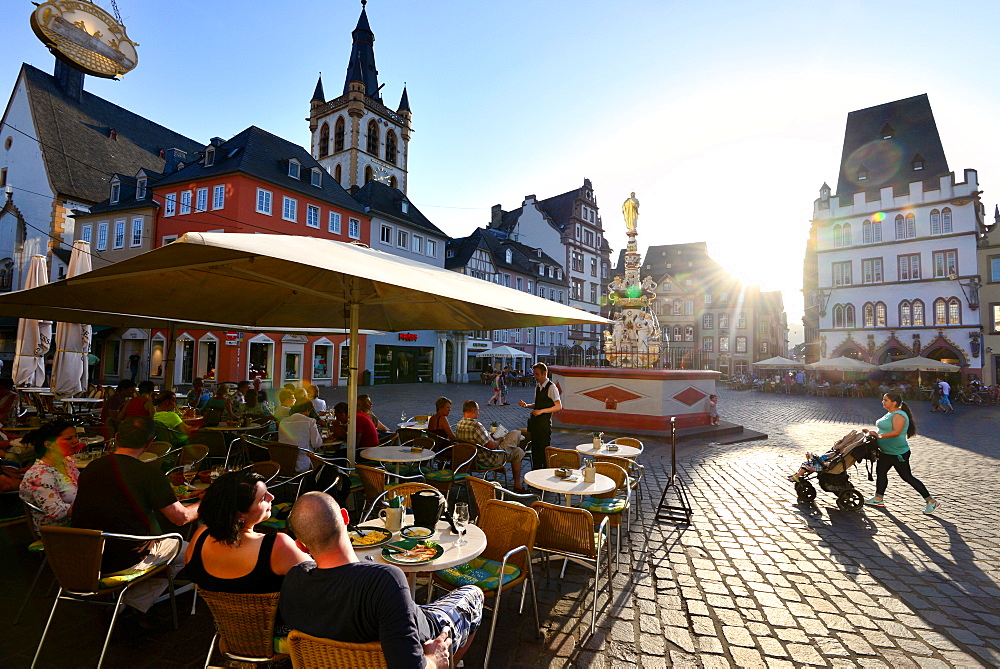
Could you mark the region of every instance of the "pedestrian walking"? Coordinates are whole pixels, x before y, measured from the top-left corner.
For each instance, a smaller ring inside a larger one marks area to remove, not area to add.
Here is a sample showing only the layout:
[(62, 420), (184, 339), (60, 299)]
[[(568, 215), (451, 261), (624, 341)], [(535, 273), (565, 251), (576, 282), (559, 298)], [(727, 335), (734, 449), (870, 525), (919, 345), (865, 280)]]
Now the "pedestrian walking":
[(502, 371), (495, 371), (492, 379), (491, 386), (493, 393), (492, 397), (488, 400), (487, 405), (492, 404), (500, 404), (501, 399)]
[(509, 366), (504, 366), (504, 367), (500, 375), (500, 404), (505, 406), (509, 404), (507, 400), (508, 390), (508, 380), (510, 372)]
[(916, 435), (916, 427), (911, 410), (898, 392), (890, 392), (883, 395), (882, 404), (887, 413), (876, 422), (879, 455), (876, 466), (876, 495), (866, 501), (867, 506), (884, 507), (883, 497), (888, 485), (888, 471), (894, 468), (901, 479), (910, 484), (924, 499), (926, 503), (924, 514), (932, 514), (941, 505), (928, 491), (924, 484), (911, 473), (910, 462), (911, 451), (906, 438)]

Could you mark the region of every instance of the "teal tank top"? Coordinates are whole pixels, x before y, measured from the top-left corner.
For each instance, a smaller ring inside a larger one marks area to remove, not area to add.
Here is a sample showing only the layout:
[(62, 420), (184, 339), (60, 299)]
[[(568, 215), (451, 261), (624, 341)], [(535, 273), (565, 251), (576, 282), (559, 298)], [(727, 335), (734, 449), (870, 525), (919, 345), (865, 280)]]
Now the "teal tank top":
[(900, 414), (904, 419), (904, 426), (900, 435), (888, 438), (880, 438), (878, 441), (878, 446), (881, 452), (893, 455), (902, 455), (910, 450), (908, 445), (906, 433), (909, 427), (909, 418), (904, 411), (897, 410), (886, 414), (876, 422), (876, 426), (880, 435), (893, 431), (893, 414)]

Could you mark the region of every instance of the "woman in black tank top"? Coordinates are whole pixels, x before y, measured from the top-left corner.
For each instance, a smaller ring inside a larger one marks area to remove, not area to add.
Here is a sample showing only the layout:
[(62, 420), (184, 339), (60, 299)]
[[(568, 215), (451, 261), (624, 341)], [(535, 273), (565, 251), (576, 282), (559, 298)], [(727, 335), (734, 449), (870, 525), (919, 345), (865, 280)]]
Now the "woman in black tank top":
[(187, 550), (185, 571), (189, 579), (207, 591), (237, 593), (266, 593), (279, 591), (284, 576), (292, 566), (310, 559), (308, 555), (299, 550), (288, 534), (280, 533), (267, 535), (255, 531), (255, 525), (270, 517), (272, 496), (268, 491), (262, 477), (252, 472), (241, 471), (223, 475), (205, 492), (198, 514), (204, 525), (195, 534)]

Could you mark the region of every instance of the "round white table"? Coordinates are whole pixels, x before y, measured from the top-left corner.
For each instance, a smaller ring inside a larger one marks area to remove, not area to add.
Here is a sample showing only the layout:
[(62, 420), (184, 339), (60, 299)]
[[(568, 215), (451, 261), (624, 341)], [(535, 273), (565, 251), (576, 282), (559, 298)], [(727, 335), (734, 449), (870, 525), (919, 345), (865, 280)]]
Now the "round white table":
[(408, 422), (398, 423), (397, 426), (400, 430), (401, 429), (426, 430), (428, 426), (428, 422), (420, 422), (406, 421)]
[[(465, 545), (461, 546), (455, 545), (460, 537), (451, 531), (449, 524), (442, 520), (437, 523), (434, 534), (426, 539), (437, 541), (445, 551), (440, 557), (430, 562), (412, 565), (392, 563), (382, 558), (382, 549), (384, 545), (371, 548), (354, 547), (355, 552), (364, 560), (371, 556), (371, 561), (395, 565), (408, 575), (412, 593), (415, 587), (416, 574), (432, 572), (457, 566), (470, 561), (483, 553), (487, 545), (486, 535), (481, 529), (471, 523), (466, 526)], [(373, 518), (362, 525), (370, 525), (384, 527), (384, 522), (379, 518)], [(412, 514), (405, 514), (403, 521), (404, 527), (413, 524)], [(394, 533), (391, 543), (404, 539), (398, 533)]]
[(615, 456), (629, 458), (634, 458), (641, 454), (642, 450), (633, 446), (619, 445), (616, 451), (608, 450), (608, 443), (604, 443), (600, 449), (594, 450), (592, 442), (587, 442), (576, 446), (576, 450), (585, 455)]
[(557, 493), (564, 496), (566, 506), (570, 506), (570, 497), (574, 495), (583, 496), (591, 496), (606, 493), (615, 489), (616, 485), (614, 480), (604, 475), (596, 474), (594, 483), (585, 482), (582, 478), (583, 472), (577, 469), (577, 474), (581, 479), (577, 481), (568, 481), (555, 475), (556, 468), (548, 468), (544, 469), (534, 470), (524, 473), (524, 482), (540, 490)]
[(93, 398), (87, 397), (85, 398), (66, 398), (62, 400), (63, 404), (68, 405), (72, 413), (75, 413), (76, 409), (73, 405), (80, 405), (85, 408), (89, 405), (91, 409), (95, 408), (98, 405), (102, 404), (104, 400), (100, 398)]
[(394, 463), (395, 467), (395, 473), (399, 474), (399, 464), (405, 462), (419, 462), (431, 459), (437, 454), (431, 449), (423, 449), (418, 452), (412, 451), (409, 447), (391, 446), (381, 446), (364, 449), (361, 453), (361, 456), (367, 459), (383, 462)]

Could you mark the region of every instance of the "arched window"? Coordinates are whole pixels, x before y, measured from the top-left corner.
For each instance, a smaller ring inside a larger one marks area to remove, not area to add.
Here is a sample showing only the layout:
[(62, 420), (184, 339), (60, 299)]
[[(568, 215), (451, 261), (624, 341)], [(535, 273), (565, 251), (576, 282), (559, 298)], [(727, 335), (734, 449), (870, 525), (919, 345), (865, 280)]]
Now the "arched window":
[(905, 224), (906, 222), (905, 234), (906, 238), (915, 238), (915, 217), (912, 213), (906, 214)]
[(334, 137), (334, 152), (344, 151), (345, 142), (345, 122), (342, 116), (337, 119), (335, 124)]
[(949, 207), (945, 207), (942, 212), (942, 224), (941, 226), (943, 234), (947, 234), (953, 232), (952, 223), (952, 212)]
[(680, 326), (673, 326), (673, 332), (672, 341), (682, 341), (682, 330)]
[(961, 305), (958, 298), (951, 298), (948, 302), (948, 325), (961, 325)]
[(882, 243), (882, 226), (881, 219), (877, 219), (872, 224), (872, 243)]
[(342, 166), (339, 164), (334, 167), (334, 179), (339, 183), (337, 184), (341, 184), (342, 172)]
[(941, 234), (941, 218), (940, 213), (937, 209), (933, 209), (930, 213), (930, 224), (931, 234), (934, 235)]
[(904, 219), (902, 215), (897, 215), (895, 218), (895, 235), (897, 240), (904, 239), (905, 237), (905, 224)]
[(398, 188), (398, 181), (396, 177), (397, 176), (391, 176), (389, 180), (389, 183), (390, 187), (394, 188)]
[(924, 304), (920, 299), (912, 301), (913, 326), (924, 326)]
[(841, 240), (841, 246), (850, 246), (853, 244), (852, 239), (852, 232), (850, 224), (845, 224), (843, 228)]
[(366, 148), (367, 152), (378, 157), (379, 153), (380, 138), (378, 122), (373, 119), (368, 123), (367, 130), (367, 141)]
[(872, 226), (871, 221), (865, 220), (863, 223), (863, 244), (871, 244), (873, 240), (872, 237)]
[(842, 246), (842, 226), (838, 224), (834, 226), (833, 232), (834, 242), (834, 247), (838, 248)]
[(321, 128), (319, 141), (318, 154), (321, 158), (327, 156), (329, 152), (329, 148), (330, 132), (328, 123), (324, 122)]
[(397, 138), (395, 133), (393, 130), (389, 130), (386, 137), (386, 149), (385, 160), (390, 163), (396, 164), (397, 156)]
[(373, 171), (371, 165), (366, 165), (364, 173), (364, 183), (366, 184), (373, 180)]
[(845, 327), (850, 328), (855, 328), (855, 309), (853, 305), (847, 304), (844, 308), (844, 313)]
[(874, 327), (875, 321), (875, 312), (874, 305), (867, 303), (863, 307), (863, 322), (865, 328), (869, 328)]
[(934, 325), (945, 325), (947, 322), (947, 303), (943, 298), (939, 298), (934, 301)]
[(844, 328), (844, 309), (842, 305), (836, 304), (833, 309), (833, 324), (834, 328)]
[(910, 302), (903, 300), (905, 301), (900, 302), (899, 309), (899, 322), (901, 327), (910, 327), (912, 324), (912, 311)]
[(875, 306), (875, 323), (876, 327), (886, 327), (887, 323), (887, 312), (886, 305), (879, 301)]

